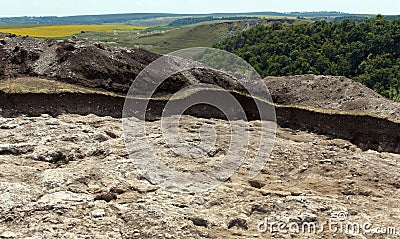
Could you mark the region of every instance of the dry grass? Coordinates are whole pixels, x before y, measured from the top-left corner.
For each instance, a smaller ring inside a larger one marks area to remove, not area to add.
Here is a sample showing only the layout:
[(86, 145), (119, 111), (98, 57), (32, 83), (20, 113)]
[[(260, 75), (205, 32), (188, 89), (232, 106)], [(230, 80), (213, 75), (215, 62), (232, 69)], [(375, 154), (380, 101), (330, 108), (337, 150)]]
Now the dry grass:
[(5, 33), (10, 33), (18, 35), (26, 36), (26, 35), (34, 37), (47, 38), (54, 38), (70, 36), (76, 34), (83, 32), (81, 31), (88, 32), (104, 32), (123, 31), (144, 30), (148, 27), (140, 26), (135, 26), (113, 25), (61, 25), (39, 26), (34, 27), (30, 26), (24, 28), (19, 27), (13, 28), (1, 28), (0, 24), (0, 32)]
[(44, 79), (35, 77), (22, 77), (20, 78), (16, 78), (8, 79), (0, 81), (0, 90), (6, 93), (11, 94), (37, 93), (53, 94), (62, 93), (84, 93), (89, 94), (89, 93), (110, 95), (111, 96), (116, 96), (116, 94), (109, 92), (93, 89), (91, 89), (80, 86), (69, 84), (53, 80)]

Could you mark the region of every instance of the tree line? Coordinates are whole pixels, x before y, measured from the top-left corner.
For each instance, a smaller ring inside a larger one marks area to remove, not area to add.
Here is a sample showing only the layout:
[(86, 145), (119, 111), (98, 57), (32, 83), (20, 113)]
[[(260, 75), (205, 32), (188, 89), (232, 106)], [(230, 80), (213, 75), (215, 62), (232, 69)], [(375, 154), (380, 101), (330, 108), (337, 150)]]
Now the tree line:
[(322, 21), (310, 22), (298, 21), (292, 24), (277, 22), (272, 24), (260, 25), (231, 37), (225, 39), (214, 47), (232, 52), (243, 58), (248, 62), (263, 76), (282, 76), (304, 74), (333, 75), (342, 75), (353, 79), (362, 83), (368, 87), (393, 100), (400, 101), (400, 19), (390, 20), (380, 16), (360, 22), (345, 20), (341, 22), (330, 22)]

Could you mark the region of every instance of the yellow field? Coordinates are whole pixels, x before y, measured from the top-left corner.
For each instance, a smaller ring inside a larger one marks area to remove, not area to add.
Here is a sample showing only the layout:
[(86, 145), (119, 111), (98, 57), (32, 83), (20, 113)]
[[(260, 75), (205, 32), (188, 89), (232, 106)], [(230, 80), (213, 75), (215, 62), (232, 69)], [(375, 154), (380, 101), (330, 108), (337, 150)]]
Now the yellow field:
[(76, 34), (80, 33), (81, 31), (90, 32), (112, 32), (115, 30), (125, 31), (136, 30), (144, 30), (148, 27), (140, 26), (135, 26), (113, 25), (62, 25), (40, 26), (36, 27), (16, 28), (10, 28), (2, 29), (0, 24), (0, 32), (5, 33), (10, 33), (18, 35), (26, 36), (26, 35), (34, 37), (47, 38), (53, 38), (70, 36)]

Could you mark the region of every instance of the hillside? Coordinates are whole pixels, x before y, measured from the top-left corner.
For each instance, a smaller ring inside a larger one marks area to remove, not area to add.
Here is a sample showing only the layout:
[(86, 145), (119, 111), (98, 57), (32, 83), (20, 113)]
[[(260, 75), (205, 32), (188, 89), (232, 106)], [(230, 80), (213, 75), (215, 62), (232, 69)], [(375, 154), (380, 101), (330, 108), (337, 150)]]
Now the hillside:
[(224, 37), (230, 34), (238, 33), (246, 28), (247, 24), (246, 22), (213, 22), (215, 23), (191, 25), (163, 33), (160, 33), (145, 35), (130, 41), (131, 44), (139, 45), (151, 51), (163, 54), (186, 48), (199, 47), (211, 47), (218, 42)]
[(197, 47), (211, 47), (228, 37), (238, 34), (243, 31), (254, 27), (258, 25), (271, 24), (278, 22), (292, 24), (298, 20), (287, 18), (267, 18), (263, 19), (255, 18), (256, 19), (240, 20), (227, 20), (225, 19), (209, 21), (185, 26), (165, 32), (140, 36), (139, 37), (128, 41), (131, 44), (139, 45), (151, 51), (161, 54), (169, 53), (181, 49)]
[(25, 16), (23, 17), (18, 17), (0, 18), (0, 24), (38, 24), (42, 25), (67, 24), (93, 24), (114, 23), (118, 23), (133, 20), (139, 20), (156, 18), (169, 17), (179, 17), (184, 15), (177, 14), (155, 13), (133, 13), (129, 14), (117, 14), (95, 15), (69, 16), (63, 17), (52, 16), (38, 17)]
[(324, 21), (312, 22), (305, 22), (289, 25), (278, 23), (271, 25), (258, 26), (227, 39), (216, 46), (232, 52), (247, 60), (262, 76), (282, 76), (308, 74), (345, 76), (360, 82), (390, 99), (400, 101), (400, 55), (398, 50), (400, 46), (400, 37), (399, 33), (400, 25), (400, 20), (389, 21), (380, 15), (373, 19), (357, 23), (346, 20), (340, 23), (328, 23)]

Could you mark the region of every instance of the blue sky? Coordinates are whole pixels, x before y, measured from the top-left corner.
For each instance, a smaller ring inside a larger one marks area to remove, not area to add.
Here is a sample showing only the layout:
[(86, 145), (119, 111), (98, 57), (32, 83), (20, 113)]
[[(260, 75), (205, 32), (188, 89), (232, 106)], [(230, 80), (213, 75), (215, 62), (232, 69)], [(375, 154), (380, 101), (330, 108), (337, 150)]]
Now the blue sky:
[(400, 14), (400, 0), (383, 0), (379, 1), (369, 0), (60, 0), (11, 0), (7, 1), (3, 1), (0, 8), (0, 17), (19, 16), (61, 16), (91, 14), (124, 13), (153, 12), (178, 13), (204, 13), (227, 12), (271, 11), (285, 12), (298, 11), (339, 11), (352, 13), (395, 14)]

